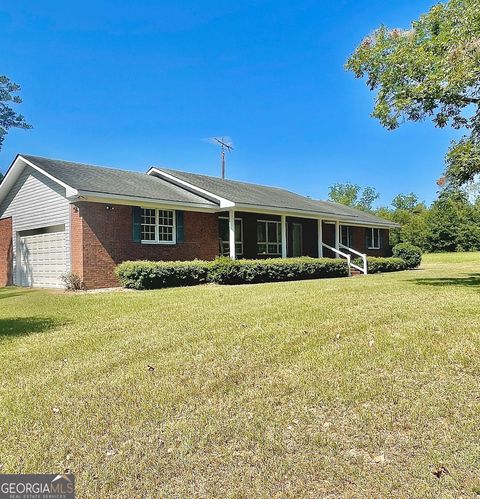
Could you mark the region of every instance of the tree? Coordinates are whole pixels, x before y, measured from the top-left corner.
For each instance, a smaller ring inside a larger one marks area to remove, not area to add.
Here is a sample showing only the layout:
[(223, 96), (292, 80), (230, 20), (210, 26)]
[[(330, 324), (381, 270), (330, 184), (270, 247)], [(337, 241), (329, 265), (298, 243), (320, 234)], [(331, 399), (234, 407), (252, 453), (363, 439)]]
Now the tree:
[(346, 68), (354, 73), (357, 78), (366, 78), (369, 89), (378, 91), (372, 116), (378, 118), (383, 126), (390, 130), (398, 128), (404, 121), (421, 121), (430, 117), (438, 128), (450, 126), (456, 129), (465, 129), (465, 134), (460, 140), (453, 142), (446, 156), (446, 174), (456, 186), (471, 181), (476, 173), (480, 173), (480, 11), (478, 0), (451, 0), (436, 5), (414, 22), (409, 30), (392, 29), (382, 26), (364, 39), (346, 63)]
[(412, 192), (408, 194), (399, 194), (393, 199), (391, 204), (396, 210), (400, 210), (408, 212), (413, 212), (418, 209), (419, 205), (424, 203), (419, 203), (418, 196)]
[(426, 250), (427, 248), (428, 225), (427, 223), (429, 211), (426, 206), (422, 203), (412, 212), (407, 223), (403, 224), (400, 230), (400, 242), (407, 242)]
[(469, 189), (457, 187), (453, 184), (447, 181), (441, 183), (441, 189), (436, 199), (429, 208), (415, 193), (399, 194), (394, 198), (389, 206), (385, 206), (372, 210), (372, 202), (378, 198), (378, 192), (373, 188), (362, 188), (354, 183), (336, 184), (330, 187), (328, 199), (350, 206), (370, 211), (380, 217), (400, 224), (401, 228), (394, 228), (389, 231), (389, 242), (393, 246), (399, 243), (409, 243), (419, 247), (426, 251), (432, 252), (449, 251), (480, 251), (480, 196), (473, 196)]
[(390, 230), (390, 244), (394, 246), (399, 243), (404, 242), (413, 244), (425, 250), (426, 248), (427, 225), (426, 221), (428, 210), (425, 203), (419, 201), (418, 196), (413, 193), (407, 194), (399, 194), (391, 202), (392, 208), (383, 207), (376, 210), (376, 215), (382, 217), (400, 224), (402, 228)]
[(446, 188), (440, 193), (438, 198), (432, 205), (429, 211), (427, 219), (428, 230), (427, 241), (427, 250), (432, 251), (474, 251), (480, 249), (480, 213), (477, 208), (468, 201), (468, 197), (463, 191), (452, 188)]
[(20, 90), (20, 86), (12, 81), (6, 76), (0, 76), (0, 150), (1, 150), (4, 140), (10, 128), (16, 128), (27, 129), (32, 128), (31, 125), (27, 123), (24, 117), (13, 109), (10, 104), (20, 104), (22, 101), (20, 97), (16, 95)]
[(374, 188), (368, 186), (363, 189), (360, 198), (357, 203), (357, 208), (362, 209), (365, 211), (372, 211), (372, 207), (374, 202), (381, 196)]
[(329, 188), (329, 200), (348, 206), (360, 209), (364, 211), (372, 211), (374, 201), (379, 198), (379, 194), (374, 188), (370, 187), (361, 188), (359, 185), (351, 183), (336, 183)]

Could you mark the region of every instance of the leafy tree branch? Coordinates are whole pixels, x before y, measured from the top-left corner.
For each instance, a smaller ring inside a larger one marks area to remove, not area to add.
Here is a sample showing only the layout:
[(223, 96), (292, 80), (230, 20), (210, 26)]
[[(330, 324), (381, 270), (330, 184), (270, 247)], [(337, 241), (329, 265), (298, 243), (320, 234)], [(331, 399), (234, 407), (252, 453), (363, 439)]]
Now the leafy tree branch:
[(393, 131), (406, 121), (420, 121), (431, 119), (436, 126), (442, 128), (447, 126), (464, 131), (464, 136), (458, 141), (453, 142), (446, 156), (446, 174), (451, 182), (460, 185), (470, 181), (480, 169), (480, 7), (477, 0), (450, 0), (432, 7), (429, 12), (421, 16), (408, 30), (392, 29), (382, 26), (364, 39), (346, 63), (346, 68), (358, 78), (365, 78), (369, 89), (377, 92), (373, 115), (386, 128)]
[(15, 111), (14, 106), (22, 103), (22, 99), (17, 95), (20, 90), (20, 86), (12, 81), (6, 76), (0, 76), (0, 151), (6, 136), (10, 128), (15, 128), (28, 129), (33, 127), (26, 121), (23, 115), (19, 114)]

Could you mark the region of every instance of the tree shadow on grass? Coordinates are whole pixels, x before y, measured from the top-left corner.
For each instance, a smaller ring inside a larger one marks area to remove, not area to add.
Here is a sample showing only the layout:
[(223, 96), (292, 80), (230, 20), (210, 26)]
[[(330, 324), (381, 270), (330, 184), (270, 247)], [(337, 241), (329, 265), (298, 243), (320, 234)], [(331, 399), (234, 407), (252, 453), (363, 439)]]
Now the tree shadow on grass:
[(24, 318), (0, 318), (0, 341), (10, 338), (49, 331), (59, 325), (59, 323), (52, 319), (44, 317), (26, 317)]
[(428, 278), (419, 278), (413, 279), (410, 281), (416, 283), (414, 284), (433, 286), (445, 286), (468, 287), (480, 287), (480, 273), (471, 273), (469, 274), (464, 274), (465, 277), (450, 277)]
[(18, 290), (14, 288), (0, 288), (0, 299), (10, 298), (12, 297), (25, 295), (27, 291), (19, 290)]
[(23, 295), (25, 293), (21, 293), (12, 291), (13, 292), (5, 293), (1, 293), (0, 295), (0, 299), (5, 299), (14, 297)]

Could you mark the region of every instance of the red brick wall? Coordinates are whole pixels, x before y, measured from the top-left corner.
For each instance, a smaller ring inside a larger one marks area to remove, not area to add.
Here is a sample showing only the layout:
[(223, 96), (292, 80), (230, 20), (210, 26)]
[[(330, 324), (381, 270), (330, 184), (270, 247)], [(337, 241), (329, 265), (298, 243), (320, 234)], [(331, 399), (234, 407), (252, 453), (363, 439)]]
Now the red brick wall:
[(196, 259), (212, 260), (218, 255), (218, 218), (217, 214), (184, 211), (185, 242), (174, 245), (147, 245), (132, 241), (132, 206), (112, 205), (112, 209), (107, 209), (108, 205), (100, 203), (79, 202), (72, 209), (72, 270), (81, 276), (87, 288), (100, 288), (118, 286), (118, 282), (114, 275), (115, 266), (125, 260), (191, 260)]
[(389, 229), (380, 229), (381, 235), (381, 239), (382, 243), (381, 248), (377, 250), (373, 249), (368, 249), (366, 242), (366, 230), (371, 230), (364, 227), (355, 227), (351, 226), (352, 236), (352, 240), (353, 248), (357, 250), (370, 256), (379, 257), (384, 257), (391, 256), (391, 249), (389, 243)]
[[(257, 220), (267, 220), (280, 221), (281, 217), (277, 215), (273, 215), (244, 212), (235, 212), (235, 218), (242, 218), (243, 228), (243, 253), (240, 258), (252, 259), (265, 258), (269, 258), (269, 256), (258, 254), (257, 245)], [(288, 252), (287, 256), (292, 256), (293, 251), (292, 230), (291, 223), (302, 223), (302, 238), (303, 254), (306, 256), (318, 257), (317, 221), (314, 219), (309, 219), (294, 217), (286, 217), (288, 240), (287, 248)], [(228, 212), (223, 212), (218, 215), (224, 217), (228, 217)]]
[(287, 232), (288, 241), (287, 246), (288, 251), (287, 256), (293, 256), (293, 231), (292, 224), (297, 223), (302, 225), (302, 250), (303, 256), (318, 257), (318, 251), (317, 220), (313, 219), (300, 218), (296, 217), (287, 217), (286, 221), (288, 225)]
[[(252, 259), (261, 258), (266, 258), (265, 254), (259, 257), (257, 249), (257, 220), (269, 220), (280, 221), (280, 217), (275, 215), (260, 214), (245, 212), (235, 212), (235, 218), (241, 218), (243, 222), (243, 253), (240, 258)], [(219, 216), (228, 217), (228, 212), (223, 212)]]
[(71, 223), (70, 227), (71, 233), (71, 271), (83, 278), (83, 220), (79, 213), (79, 209), (76, 205), (71, 205)]
[[(82, 278), (87, 288), (99, 288), (118, 286), (118, 282), (114, 275), (115, 266), (125, 260), (187, 260), (198, 259), (211, 260), (217, 256), (219, 249), (218, 218), (217, 214), (184, 211), (185, 242), (175, 245), (148, 245), (132, 242), (132, 206), (113, 205), (111, 209), (107, 209), (107, 204), (84, 202), (79, 202), (71, 208), (71, 244), (72, 270)], [(244, 221), (244, 257), (256, 258), (256, 219), (276, 218), (262, 215), (239, 213)], [(391, 251), (388, 242), (388, 230), (382, 228), (383, 238), (383, 247), (379, 250), (368, 250), (366, 246), (365, 227), (352, 227), (353, 248), (373, 256), (389, 256)], [(304, 225), (303, 240), (305, 254), (317, 255), (316, 240), (316, 221), (293, 219), (288, 221), (299, 221)], [(334, 225), (323, 223), (323, 236), (326, 243), (334, 246)], [(324, 256), (334, 257), (328, 250), (324, 249)], [(0, 285), (2, 274), (2, 268), (0, 268)], [(0, 225), (0, 239), (3, 231)], [(11, 241), (11, 221), (9, 232)]]
[[(366, 231), (370, 230), (365, 227), (350, 226), (352, 238), (352, 248), (369, 256), (382, 257), (391, 256), (391, 248), (389, 244), (389, 229), (381, 229), (382, 245), (379, 250), (369, 249), (367, 248), (366, 239)], [(335, 246), (335, 228), (334, 224), (323, 223), (323, 241), (333, 247)], [(324, 256), (329, 257), (334, 257), (335, 255), (329, 250), (324, 248)]]
[[(323, 241), (330, 246), (335, 248), (335, 225), (324, 222), (322, 222), (322, 233)], [(323, 256), (329, 258), (335, 258), (336, 254), (330, 250), (324, 247), (323, 250)]]
[(12, 267), (13, 253), (12, 230), (12, 218), (0, 219), (0, 287), (4, 287), (8, 285), (12, 284)]
[[(280, 216), (276, 215), (270, 215), (242, 212), (236, 212), (234, 217), (243, 219), (243, 253), (242, 258), (265, 258), (265, 255), (258, 255), (257, 250), (257, 220), (273, 220), (280, 221)], [(288, 256), (292, 256), (292, 223), (302, 223), (302, 231), (303, 255), (307, 256), (318, 257), (318, 227), (316, 219), (311, 219), (292, 217), (287, 217), (288, 231)], [(389, 245), (389, 233), (388, 229), (380, 229), (383, 235), (382, 246), (380, 250), (367, 249), (366, 244), (366, 232), (367, 228), (361, 227), (351, 226), (352, 240), (353, 248), (370, 256), (391, 256), (391, 249)], [(323, 222), (322, 227), (323, 241), (327, 244), (333, 247), (335, 246), (335, 224)], [(335, 253), (326, 248), (322, 248), (324, 257), (335, 258)], [(219, 215), (223, 217), (228, 217), (228, 212), (223, 212)]]

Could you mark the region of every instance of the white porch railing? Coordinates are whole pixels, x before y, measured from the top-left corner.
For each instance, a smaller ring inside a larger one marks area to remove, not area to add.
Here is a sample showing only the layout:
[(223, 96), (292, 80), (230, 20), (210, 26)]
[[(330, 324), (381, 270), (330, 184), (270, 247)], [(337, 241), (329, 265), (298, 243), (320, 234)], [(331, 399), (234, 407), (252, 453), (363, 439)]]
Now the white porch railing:
[(342, 248), (361, 257), (363, 262), (363, 268), (351, 262), (351, 256), (349, 253), (345, 253), (323, 242), (322, 243), (323, 246), (331, 251), (347, 260), (349, 276), (351, 275), (351, 268), (355, 268), (367, 276), (368, 271), (367, 266), (367, 259), (366, 255), (359, 252), (342, 244), (339, 244)]
[(339, 246), (348, 251), (357, 255), (362, 258), (363, 266), (364, 267), (360, 267), (355, 264), (351, 263), (351, 266), (362, 272), (363, 272), (363, 274), (367, 275), (368, 271), (367, 262), (367, 255), (360, 252), (352, 248), (350, 248), (340, 243)]
[(351, 262), (351, 255), (343, 252), (335, 248), (330, 246), (322, 241), (322, 245), (326, 248), (332, 251), (342, 257), (346, 258), (347, 262), (348, 270), (348, 274), (350, 278), (351, 275), (351, 268), (353, 265)]

